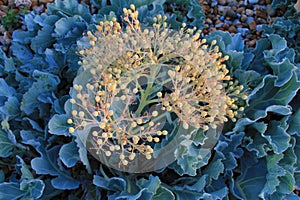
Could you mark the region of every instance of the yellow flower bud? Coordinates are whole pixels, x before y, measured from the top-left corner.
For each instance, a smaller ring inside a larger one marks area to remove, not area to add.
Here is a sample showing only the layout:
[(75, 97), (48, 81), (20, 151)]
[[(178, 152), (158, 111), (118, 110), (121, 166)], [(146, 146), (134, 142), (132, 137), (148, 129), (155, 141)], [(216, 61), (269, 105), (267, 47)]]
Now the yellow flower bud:
[(69, 127), (69, 133), (74, 133), (75, 131), (76, 130), (72, 127)]
[(72, 124), (73, 122), (73, 121), (70, 117), (67, 121), (68, 124)]
[(105, 154), (107, 157), (111, 156), (111, 152), (110, 151), (106, 151)]
[(132, 4), (130, 5), (130, 9), (134, 11), (135, 10), (135, 6), (136, 5)]
[(138, 143), (140, 139), (138, 136), (133, 136), (133, 138), (132, 139), (134, 144), (138, 144)]
[(189, 128), (189, 124), (187, 122), (183, 122), (183, 128), (187, 130)]

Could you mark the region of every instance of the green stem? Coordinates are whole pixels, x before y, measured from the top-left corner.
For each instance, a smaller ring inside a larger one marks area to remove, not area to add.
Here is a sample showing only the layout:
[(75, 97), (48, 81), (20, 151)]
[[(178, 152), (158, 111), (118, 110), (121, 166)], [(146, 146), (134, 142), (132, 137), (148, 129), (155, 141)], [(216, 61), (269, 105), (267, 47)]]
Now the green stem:
[(148, 100), (147, 103), (147, 105), (153, 103), (157, 103), (161, 101), (158, 99), (151, 99), (153, 100)]
[(160, 67), (156, 66), (158, 67), (152, 67), (150, 71), (150, 77), (149, 77), (147, 86), (145, 90), (143, 91), (141, 91), (141, 98), (139, 106), (136, 112), (139, 116), (146, 105), (147, 106), (149, 103), (149, 101), (147, 99), (148, 96), (152, 93), (154, 80), (155, 80), (155, 76), (156, 76)]

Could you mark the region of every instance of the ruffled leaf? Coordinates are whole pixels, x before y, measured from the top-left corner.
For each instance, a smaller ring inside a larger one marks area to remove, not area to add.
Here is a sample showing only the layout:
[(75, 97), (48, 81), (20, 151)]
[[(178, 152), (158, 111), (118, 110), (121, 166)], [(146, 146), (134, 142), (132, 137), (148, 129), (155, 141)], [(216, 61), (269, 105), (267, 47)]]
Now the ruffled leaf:
[(256, 199), (260, 193), (266, 182), (267, 181), (265, 175), (266, 177), (267, 172), (266, 165), (265, 161), (261, 160), (258, 160), (250, 154), (246, 154), (248, 155), (242, 157), (241, 160), (241, 174), (238, 178), (237, 176), (234, 187), (233, 192), (238, 198), (243, 199)]
[(0, 147), (1, 145), (0, 152), (0, 157), (9, 157), (12, 153), (12, 151), (16, 146), (12, 140), (10, 134), (12, 134), (12, 133), (4, 131), (5, 130), (0, 129)]
[(29, 114), (33, 113), (35, 108), (38, 108), (42, 113), (44, 106), (38, 99), (39, 96), (48, 92), (54, 91), (59, 83), (60, 81), (58, 77), (54, 75), (37, 71), (35, 71), (36, 80), (37, 81), (33, 83), (31, 87), (23, 96), (21, 108), (22, 111), (29, 115)]
[(51, 183), (55, 188), (60, 189), (75, 189), (79, 187), (80, 182), (71, 177), (68, 171), (61, 169), (58, 165), (57, 160), (59, 152), (60, 147), (59, 146), (55, 146), (50, 149), (45, 149), (41, 146), (36, 150), (38, 150), (41, 156), (42, 157), (38, 157), (31, 160), (31, 164), (32, 168), (36, 171), (37, 174), (48, 174), (52, 176), (57, 176), (57, 178), (52, 179)]
[(59, 156), (63, 163), (68, 167), (72, 167), (80, 160), (78, 152), (78, 148), (75, 142), (71, 141), (73, 142), (67, 143), (69, 144), (64, 144), (61, 148), (59, 152)]
[(50, 120), (48, 124), (49, 130), (50, 133), (53, 134), (58, 135), (71, 136), (68, 130), (68, 129), (70, 125), (66, 123), (68, 118), (66, 114), (60, 114), (62, 115), (56, 114), (50, 119)]
[(77, 15), (82, 16), (88, 23), (91, 19), (91, 15), (89, 11), (89, 7), (85, 4), (79, 4), (78, 1), (70, 0), (63, 0), (65, 1), (60, 0), (56, 0), (54, 3), (48, 4), (47, 9), (49, 13), (50, 14), (54, 14), (61, 15), (65, 17), (71, 17)]
[(290, 80), (281, 87), (276, 87), (275, 85), (276, 77), (268, 75), (263, 80), (251, 93), (248, 98), (248, 103), (249, 105), (245, 111), (248, 116), (253, 119), (258, 119), (262, 118), (266, 116), (266, 108), (273, 106), (286, 106), (292, 99), (296, 94), (297, 91), (300, 86), (300, 82), (297, 79), (294, 73)]

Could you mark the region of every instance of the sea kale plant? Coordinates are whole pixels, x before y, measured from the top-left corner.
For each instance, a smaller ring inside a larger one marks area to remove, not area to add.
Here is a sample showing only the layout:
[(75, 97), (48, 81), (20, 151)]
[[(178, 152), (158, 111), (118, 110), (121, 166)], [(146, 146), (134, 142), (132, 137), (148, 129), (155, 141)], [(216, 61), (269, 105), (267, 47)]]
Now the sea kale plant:
[[(191, 0), (173, 1), (142, 1), (133, 8), (130, 0), (92, 1), (95, 15), (90, 13), (91, 8), (74, 0), (57, 0), (47, 5), (47, 13), (40, 14), (35, 11), (25, 15), (22, 30), (15, 30), (9, 52), (0, 51), (0, 112), (1, 118), (0, 141), (0, 199), (146, 199), (273, 199), (298, 199), (294, 190), (300, 187), (300, 93), (300, 76), (297, 50), (295, 46), (297, 37), (292, 36), (285, 39), (285, 33), (280, 28), (268, 29), (266, 36), (258, 41), (254, 49), (248, 49), (239, 34), (231, 35), (227, 32), (217, 31), (205, 36), (200, 32), (204, 20), (200, 5)], [(159, 155), (168, 155), (159, 160), (152, 162)], [(144, 41), (137, 37), (152, 38)], [(125, 168), (144, 164), (143, 167)], [(289, 20), (297, 20), (293, 14)], [(136, 171), (148, 167), (146, 171)]]
[[(72, 104), (71, 113), (66, 113), (73, 116), (66, 121), (71, 125), (69, 129), (69, 133), (79, 130), (91, 135), (84, 143), (91, 140), (94, 144), (90, 148), (105, 161), (107, 156), (109, 159), (105, 163), (118, 163), (121, 169), (135, 173), (163, 168), (160, 164), (168, 155), (155, 155), (155, 159), (151, 159), (155, 153), (160, 154), (159, 151), (154, 152), (158, 143), (169, 133), (178, 140), (183, 140), (186, 136), (193, 137), (200, 129), (206, 131), (210, 128), (216, 129), (229, 119), (236, 122), (236, 118), (244, 109), (244, 101), (247, 97), (244, 91), (244, 87), (232, 81), (224, 62), (230, 58), (222, 54), (216, 44), (217, 40), (213, 40), (211, 45), (206, 44), (206, 39), (200, 39), (201, 32), (190, 28), (186, 29), (184, 24), (178, 32), (170, 28), (166, 21), (168, 17), (160, 15), (155, 16), (152, 28), (141, 29), (138, 17), (138, 12), (133, 4), (128, 9), (124, 8), (124, 21), (126, 25), (124, 32), (119, 22), (114, 18), (110, 21), (101, 21), (94, 33), (88, 30), (86, 39), (89, 43), (89, 48), (82, 48), (79, 52), (82, 56), (80, 63), (84, 69), (76, 79), (71, 95), (71, 99), (65, 105)], [(148, 168), (139, 164), (148, 161), (129, 162), (142, 155), (151, 163)], [(170, 154), (174, 154), (181, 146), (177, 140), (176, 146)], [(161, 151), (167, 151), (162, 144)]]

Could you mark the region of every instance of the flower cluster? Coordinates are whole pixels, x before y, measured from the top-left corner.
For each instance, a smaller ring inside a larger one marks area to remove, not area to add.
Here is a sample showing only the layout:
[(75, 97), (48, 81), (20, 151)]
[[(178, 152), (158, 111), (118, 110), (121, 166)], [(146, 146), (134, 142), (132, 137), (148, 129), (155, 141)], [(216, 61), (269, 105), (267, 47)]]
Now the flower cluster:
[(242, 87), (236, 82), (232, 82), (229, 72), (224, 63), (229, 57), (223, 56), (218, 47), (215, 40), (209, 45), (206, 40), (200, 38), (201, 32), (194, 29), (186, 28), (184, 23), (179, 31), (170, 30), (166, 21), (166, 17), (159, 15), (155, 17), (153, 27), (142, 29), (138, 17), (138, 12), (132, 4), (129, 9), (123, 8), (124, 15), (123, 19), (126, 26), (124, 27), (114, 18), (110, 21), (100, 22), (95, 32), (86, 32), (90, 47), (78, 51), (82, 58), (80, 62), (83, 68), (91, 73), (93, 78), (85, 85), (75, 84), (73, 88), (76, 92), (70, 101), (74, 106), (71, 117), (68, 121), (71, 126), (68, 132), (72, 133), (77, 129), (83, 130), (88, 125), (96, 126), (100, 129), (91, 133), (97, 148), (97, 154), (104, 153), (107, 157), (118, 156), (119, 164), (125, 166), (138, 155), (143, 155), (147, 160), (152, 158), (154, 145), (162, 140), (170, 132), (163, 126), (162, 119), (169, 113), (174, 114), (182, 127), (187, 130), (201, 128), (205, 130), (215, 128), (230, 119), (234, 121), (236, 117), (244, 108), (236, 103), (247, 98)]

